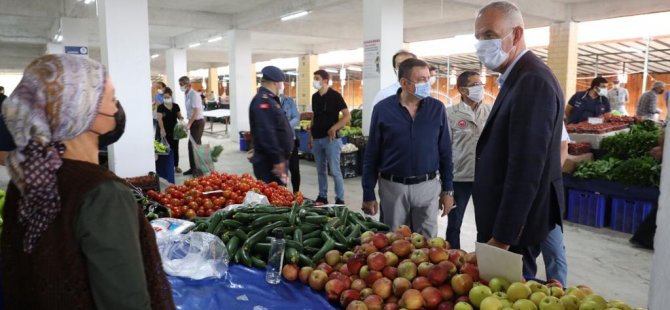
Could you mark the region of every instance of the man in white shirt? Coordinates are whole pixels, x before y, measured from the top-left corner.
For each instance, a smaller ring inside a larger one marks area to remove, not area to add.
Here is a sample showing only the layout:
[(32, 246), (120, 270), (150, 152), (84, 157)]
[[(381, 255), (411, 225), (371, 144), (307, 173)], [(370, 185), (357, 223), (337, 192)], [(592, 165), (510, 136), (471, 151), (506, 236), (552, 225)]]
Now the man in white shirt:
[(617, 80), (613, 80), (613, 87), (608, 93), (608, 99), (610, 103), (611, 109), (613, 111), (619, 111), (624, 115), (628, 115), (626, 108), (629, 100), (629, 93), (627, 89), (622, 86), (620, 86), (620, 82)]
[[(179, 79), (180, 88), (185, 94), (185, 105), (188, 123), (187, 124), (187, 129), (189, 130), (189, 134), (198, 145), (202, 144), (201, 140), (204, 130), (205, 121), (204, 118), (204, 108), (200, 94), (193, 90), (191, 87), (190, 78), (184, 76)], [(200, 174), (196, 166), (193, 153), (193, 147), (191, 142), (189, 141), (188, 147), (189, 151), (189, 161), (190, 169), (183, 173), (184, 175), (188, 175), (192, 174), (196, 176)]]

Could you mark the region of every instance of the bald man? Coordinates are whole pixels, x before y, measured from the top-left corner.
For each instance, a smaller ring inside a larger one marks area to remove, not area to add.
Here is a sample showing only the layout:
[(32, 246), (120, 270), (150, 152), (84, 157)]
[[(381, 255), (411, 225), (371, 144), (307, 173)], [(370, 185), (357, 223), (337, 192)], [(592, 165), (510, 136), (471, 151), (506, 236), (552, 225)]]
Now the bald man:
[(549, 232), (562, 224), (563, 194), (560, 153), (564, 100), (560, 85), (548, 67), (535, 55), (525, 47), (523, 18), (518, 6), (506, 1), (491, 2), (479, 10), (475, 23), (476, 49), (479, 59), (488, 69), (501, 74), (498, 81), (501, 88), (477, 145), (473, 197), (478, 235), (476, 240), (524, 255), (524, 276), (535, 276), (535, 258), (540, 254), (540, 245), (547, 237)]

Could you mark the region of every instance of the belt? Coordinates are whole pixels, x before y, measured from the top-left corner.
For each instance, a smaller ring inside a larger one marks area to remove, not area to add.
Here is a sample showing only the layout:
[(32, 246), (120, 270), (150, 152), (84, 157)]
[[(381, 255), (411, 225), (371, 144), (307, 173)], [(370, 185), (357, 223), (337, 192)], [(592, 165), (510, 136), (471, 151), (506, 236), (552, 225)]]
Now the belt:
[(434, 179), (437, 175), (437, 172), (433, 172), (428, 174), (418, 176), (404, 177), (396, 176), (384, 173), (380, 173), (380, 177), (389, 181), (406, 185), (412, 185), (417, 184)]

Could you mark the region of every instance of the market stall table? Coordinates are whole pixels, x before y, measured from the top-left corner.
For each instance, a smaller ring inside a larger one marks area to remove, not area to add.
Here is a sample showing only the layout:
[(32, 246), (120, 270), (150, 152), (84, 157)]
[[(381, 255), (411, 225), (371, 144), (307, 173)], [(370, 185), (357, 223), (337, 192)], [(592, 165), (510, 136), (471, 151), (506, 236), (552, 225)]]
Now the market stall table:
[(271, 285), (265, 282), (265, 270), (249, 268), (239, 264), (230, 264), (228, 272), (228, 276), (220, 279), (194, 280), (169, 276), (168, 278), (171, 284), (175, 306), (179, 309), (195, 310), (200, 309), (234, 309), (238, 310), (267, 309), (338, 309), (334, 305), (330, 304), (322, 293), (312, 290), (309, 286), (298, 281), (289, 282), (283, 279), (281, 283), (276, 285)]
[(625, 129), (609, 132), (601, 134), (591, 134), (573, 133), (569, 133), (570, 140), (577, 142), (586, 142), (590, 143), (593, 149), (600, 149), (600, 144), (603, 139), (608, 137), (613, 136), (619, 133), (625, 133), (630, 130), (626, 127)]
[[(208, 131), (204, 131), (211, 134), (219, 133), (220, 132), (224, 132), (228, 135), (228, 127), (230, 116), (230, 109), (216, 109), (214, 110), (204, 111), (203, 115), (210, 121), (210, 126)], [(225, 130), (221, 131), (214, 131), (213, 129), (214, 123), (217, 118), (224, 118)]]

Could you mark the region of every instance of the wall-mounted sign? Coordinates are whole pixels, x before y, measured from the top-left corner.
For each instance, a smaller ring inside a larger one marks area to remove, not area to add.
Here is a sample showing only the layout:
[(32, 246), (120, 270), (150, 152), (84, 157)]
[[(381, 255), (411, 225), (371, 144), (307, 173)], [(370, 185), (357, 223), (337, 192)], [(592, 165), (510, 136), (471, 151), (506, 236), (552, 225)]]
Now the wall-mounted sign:
[(65, 52), (66, 54), (79, 55), (88, 55), (88, 48), (84, 46), (65, 46)]

